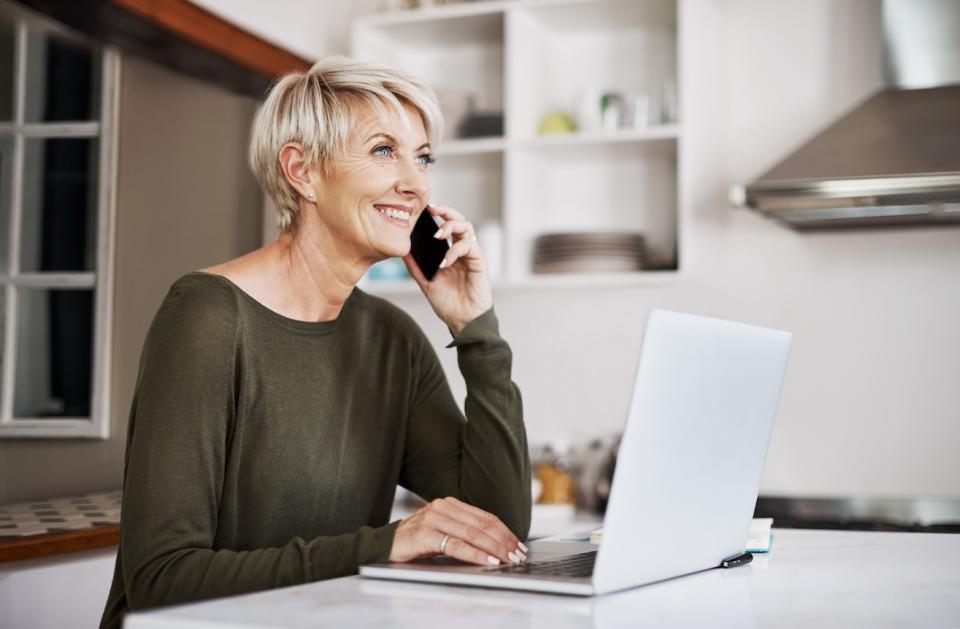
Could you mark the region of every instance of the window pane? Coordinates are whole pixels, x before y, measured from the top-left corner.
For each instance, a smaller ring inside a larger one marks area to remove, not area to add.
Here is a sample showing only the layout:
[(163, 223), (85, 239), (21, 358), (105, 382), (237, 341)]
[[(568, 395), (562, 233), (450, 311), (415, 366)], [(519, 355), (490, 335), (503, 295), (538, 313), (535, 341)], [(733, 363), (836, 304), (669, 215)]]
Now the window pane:
[(99, 118), (100, 50), (94, 47), (54, 33), (32, 30), (28, 33), (25, 114), (26, 122), (95, 120)]
[(12, 23), (0, 18), (0, 120), (9, 121), (13, 119), (13, 99), (15, 68), (14, 54), (15, 50), (15, 27)]
[(9, 137), (0, 137), (0, 274), (6, 273), (9, 268), (9, 258), (12, 188), (11, 190), (12, 175), (13, 139)]
[(73, 290), (57, 289), (19, 289), (17, 345), (14, 396), (14, 416), (23, 418), (52, 417), (90, 417), (92, 370), (93, 302), (94, 291), (90, 289)]
[(25, 272), (46, 271), (91, 271), (95, 269), (96, 249), (97, 139), (30, 139), (25, 142), (21, 244), (21, 270)]

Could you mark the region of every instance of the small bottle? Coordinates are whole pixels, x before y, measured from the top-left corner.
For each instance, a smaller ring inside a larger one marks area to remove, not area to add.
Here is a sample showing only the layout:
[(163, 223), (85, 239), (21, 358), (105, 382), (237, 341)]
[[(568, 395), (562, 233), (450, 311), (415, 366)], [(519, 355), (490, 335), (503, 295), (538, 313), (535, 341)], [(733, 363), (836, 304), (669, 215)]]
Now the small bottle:
[(679, 119), (679, 102), (676, 78), (669, 77), (664, 80), (663, 87), (663, 96), (662, 100), (663, 104), (661, 115), (661, 123), (668, 124), (676, 123)]
[(623, 117), (624, 102), (623, 99), (619, 94), (610, 92), (603, 95), (601, 100), (602, 118), (602, 124), (604, 131), (610, 132), (615, 131), (620, 128)]
[(596, 491), (597, 499), (597, 510), (600, 514), (605, 512), (609, 499), (616, 465), (620, 442), (622, 435), (618, 435), (611, 447), (606, 457), (600, 476), (597, 481)]
[(587, 133), (600, 131), (603, 127), (602, 97), (599, 90), (591, 89), (581, 93), (578, 103), (576, 124), (578, 132)]
[(563, 443), (558, 442), (552, 447), (545, 448), (545, 455), (548, 451), (553, 458), (544, 457), (536, 469), (536, 475), (542, 486), (538, 504), (558, 504), (571, 505), (575, 504), (575, 487), (571, 474), (567, 449)]
[(488, 263), (488, 272), (491, 279), (495, 281), (500, 277), (502, 264), (503, 238), (503, 228), (499, 222), (485, 222), (477, 225), (476, 230), (476, 235), (480, 246), (483, 251)]
[(631, 126), (635, 129), (644, 129), (650, 126), (651, 122), (650, 118), (651, 102), (649, 96), (645, 93), (641, 93), (634, 96), (631, 112)]

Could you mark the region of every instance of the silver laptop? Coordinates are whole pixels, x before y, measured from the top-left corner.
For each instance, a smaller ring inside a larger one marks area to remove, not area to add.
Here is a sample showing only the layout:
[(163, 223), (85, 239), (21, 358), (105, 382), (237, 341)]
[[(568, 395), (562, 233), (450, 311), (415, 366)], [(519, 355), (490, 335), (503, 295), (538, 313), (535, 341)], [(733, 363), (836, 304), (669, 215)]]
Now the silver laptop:
[(536, 591), (589, 596), (613, 592), (717, 567), (725, 559), (743, 553), (757, 496), (791, 341), (791, 333), (694, 315), (655, 310), (649, 316), (630, 407), (607, 509), (601, 543), (530, 541), (528, 562), (519, 566), (484, 567), (469, 565), (448, 557), (402, 563), (361, 566), (362, 577)]

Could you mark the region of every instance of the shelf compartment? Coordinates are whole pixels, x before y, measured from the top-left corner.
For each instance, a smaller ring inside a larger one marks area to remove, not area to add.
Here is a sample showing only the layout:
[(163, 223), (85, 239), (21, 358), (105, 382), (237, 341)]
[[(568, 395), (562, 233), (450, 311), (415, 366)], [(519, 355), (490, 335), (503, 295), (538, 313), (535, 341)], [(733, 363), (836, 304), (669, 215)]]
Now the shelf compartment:
[(412, 11), (390, 16), (369, 16), (356, 21), (353, 33), (353, 55), (362, 61), (383, 63), (406, 71), (438, 91), (465, 92), (473, 94), (475, 111), (503, 112), (504, 16), (503, 10), (451, 12), (446, 6), (443, 11)]
[(607, 92), (620, 93), (628, 104), (640, 95), (646, 95), (654, 104), (654, 125), (668, 112), (666, 122), (675, 123), (679, 105), (677, 91), (677, 37), (675, 0), (619, 1), (604, 2), (525, 3), (510, 13), (507, 28), (507, 46), (511, 51), (511, 62), (507, 72), (507, 92), (509, 96), (508, 138), (535, 139), (543, 115), (553, 111), (566, 111), (575, 121), (579, 130), (593, 131), (597, 125), (582, 115), (588, 101), (594, 102), (598, 112), (600, 95)]
[(517, 174), (509, 179), (508, 200), (512, 209), (506, 229), (512, 235), (508, 251), (508, 270), (511, 281), (532, 276), (533, 242), (537, 236), (548, 233), (595, 232), (607, 231), (643, 233), (648, 254), (669, 267), (676, 268), (677, 212), (677, 149), (675, 141), (666, 140), (661, 142), (567, 145), (553, 146), (551, 150), (519, 149), (510, 158), (509, 172)]

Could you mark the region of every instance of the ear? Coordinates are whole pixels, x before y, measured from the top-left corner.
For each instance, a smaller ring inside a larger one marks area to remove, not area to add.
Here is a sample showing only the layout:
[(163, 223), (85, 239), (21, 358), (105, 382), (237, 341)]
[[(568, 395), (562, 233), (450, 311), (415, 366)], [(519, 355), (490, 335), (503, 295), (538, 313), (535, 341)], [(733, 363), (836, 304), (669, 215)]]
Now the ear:
[(315, 193), (313, 189), (310, 168), (302, 145), (295, 142), (289, 142), (281, 148), (278, 158), (286, 181), (297, 191), (299, 195), (310, 201), (315, 200)]

